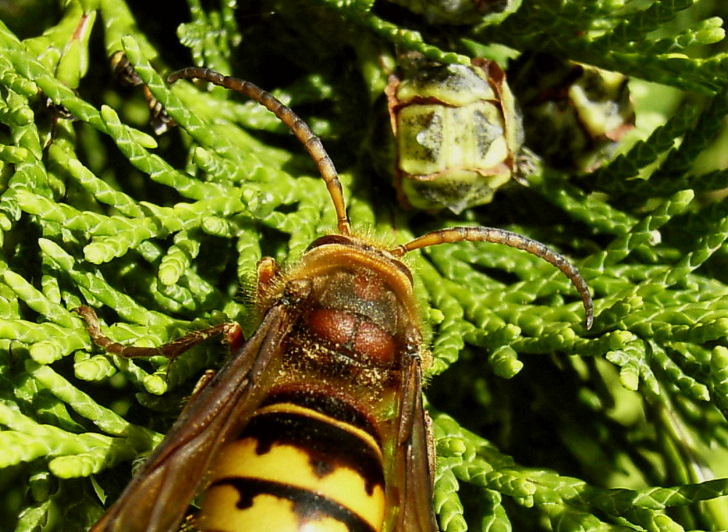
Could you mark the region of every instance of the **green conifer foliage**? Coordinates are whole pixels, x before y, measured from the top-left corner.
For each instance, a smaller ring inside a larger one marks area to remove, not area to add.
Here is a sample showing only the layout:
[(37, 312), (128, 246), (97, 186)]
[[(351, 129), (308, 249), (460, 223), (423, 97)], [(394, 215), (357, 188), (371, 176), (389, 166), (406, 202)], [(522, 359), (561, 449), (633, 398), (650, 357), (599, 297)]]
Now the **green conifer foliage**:
[[(508, 11), (441, 23), (424, 2), (355, 0), (186, 1), (173, 10), (165, 3), (112, 0), (25, 0), (0, 4), (0, 530), (86, 531), (130, 479), (132, 464), (159, 443), (204, 369), (218, 366), (225, 355), (223, 346), (211, 341), (176, 358), (121, 359), (94, 346), (74, 308), (84, 303), (98, 309), (105, 333), (118, 342), (151, 347), (212, 323), (238, 319), (250, 334), (257, 322), (249, 303), (257, 259), (270, 255), (286, 265), (295, 261), (314, 238), (336, 224), (326, 189), (304, 151), (270, 113), (232, 93), (184, 82), (166, 86), (164, 74), (195, 63), (254, 81), (297, 110), (322, 138), (341, 172), (352, 220), (359, 229), (398, 244), (434, 228), (466, 223), (501, 227), (531, 236), (570, 257), (589, 283), (595, 299), (595, 326), (585, 330), (581, 304), (568, 280), (538, 258), (504, 246), (467, 243), (433, 247), (410, 257), (435, 360), (426, 391), (437, 451), (435, 505), (441, 530), (673, 531), (728, 530), (728, 203), (723, 199), (728, 185), (728, 59), (723, 18), (728, 12), (722, 0), (525, 0), (507, 3)], [(528, 184), (499, 190), (492, 203), (456, 215), (402, 211), (387, 178), (376, 174), (374, 161), (386, 148), (376, 134), (387, 78), (401, 53), (419, 53), (434, 61), (466, 63), (476, 56), (497, 60), (506, 71), (510, 60), (524, 52), (543, 52), (628, 75), (638, 121), (613, 158), (591, 173), (566, 173), (537, 162)], [(143, 83), (163, 108), (169, 131), (156, 137), (142, 86), (127, 87), (113, 74), (109, 56), (122, 49)]]

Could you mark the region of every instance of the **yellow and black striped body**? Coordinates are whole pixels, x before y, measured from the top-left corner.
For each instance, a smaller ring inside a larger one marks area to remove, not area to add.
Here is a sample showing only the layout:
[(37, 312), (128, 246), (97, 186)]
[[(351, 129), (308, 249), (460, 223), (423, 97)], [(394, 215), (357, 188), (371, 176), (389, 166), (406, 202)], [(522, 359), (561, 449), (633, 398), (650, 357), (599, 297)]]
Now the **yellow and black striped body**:
[(236, 439), (228, 441), (217, 454), (207, 481), (209, 486), (196, 524), (203, 531), (278, 532), (381, 532), (393, 515), (387, 483), (392, 461), (393, 422), (397, 419), (398, 391), (401, 386), (401, 360), (396, 354), (404, 349), (409, 320), (402, 318), (402, 306), (389, 284), (362, 268), (336, 267), (324, 263), (326, 274), (320, 273), (312, 284), (304, 279), (309, 304), (281, 343), (281, 364), (269, 390)]
[(202, 531), (243, 531), (372, 532), (381, 530), (385, 511), (384, 477), (381, 448), (374, 429), (366, 418), (348, 404), (329, 396), (301, 392), (271, 395), (256, 412), (239, 438), (231, 442), (220, 452), (197, 524)]

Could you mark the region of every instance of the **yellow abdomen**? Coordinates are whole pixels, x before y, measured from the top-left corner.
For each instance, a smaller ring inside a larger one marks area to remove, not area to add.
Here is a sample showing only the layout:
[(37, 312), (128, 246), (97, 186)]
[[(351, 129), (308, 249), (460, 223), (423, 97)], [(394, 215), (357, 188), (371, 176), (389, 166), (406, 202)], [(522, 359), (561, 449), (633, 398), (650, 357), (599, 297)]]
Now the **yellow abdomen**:
[(258, 410), (238, 439), (225, 445), (218, 455), (197, 521), (200, 530), (254, 532), (259, 530), (269, 532), (380, 532), (384, 518), (384, 482), (381, 450), (376, 440), (367, 430), (326, 412), (290, 402), (275, 402)]

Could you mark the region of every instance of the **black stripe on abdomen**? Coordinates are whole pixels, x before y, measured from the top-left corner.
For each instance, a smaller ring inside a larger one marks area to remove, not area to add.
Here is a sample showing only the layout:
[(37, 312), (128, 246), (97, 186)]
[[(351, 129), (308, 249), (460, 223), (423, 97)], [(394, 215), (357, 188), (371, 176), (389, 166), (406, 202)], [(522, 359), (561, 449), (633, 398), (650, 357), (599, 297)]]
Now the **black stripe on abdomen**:
[(267, 396), (259, 408), (278, 403), (292, 403), (318, 412), (342, 422), (360, 428), (368, 433), (381, 445), (380, 437), (371, 420), (356, 407), (341, 399), (329, 393), (307, 389), (290, 388), (277, 391)]
[(332, 500), (307, 490), (285, 484), (257, 479), (245, 478), (223, 478), (216, 481), (212, 486), (229, 485), (236, 489), (240, 497), (237, 508), (244, 509), (253, 505), (255, 497), (261, 494), (268, 494), (280, 499), (286, 499), (294, 502), (294, 511), (303, 522), (316, 519), (325, 515), (333, 518), (345, 524), (351, 532), (376, 532), (374, 528), (361, 518), (344, 506)]
[(256, 453), (260, 455), (268, 453), (274, 444), (295, 446), (306, 450), (308, 454), (313, 468), (317, 475), (324, 476), (339, 467), (347, 467), (356, 471), (365, 479), (367, 492), (371, 494), (373, 487), (378, 484), (384, 486), (384, 480), (380, 451), (350, 431), (343, 428), (344, 424), (334, 424), (297, 413), (281, 412), (272, 412), (254, 416), (240, 437), (253, 438), (257, 441)]

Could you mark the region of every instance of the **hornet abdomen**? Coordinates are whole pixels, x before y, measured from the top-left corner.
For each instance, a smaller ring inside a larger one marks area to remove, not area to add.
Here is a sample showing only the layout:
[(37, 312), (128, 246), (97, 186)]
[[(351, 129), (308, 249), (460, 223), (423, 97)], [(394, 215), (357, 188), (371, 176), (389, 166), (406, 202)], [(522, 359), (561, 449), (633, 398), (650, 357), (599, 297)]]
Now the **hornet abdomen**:
[(291, 532), (295, 531), (318, 532), (373, 532), (381, 530), (385, 512), (385, 490), (381, 448), (372, 426), (352, 407), (332, 397), (318, 396), (302, 392), (272, 395), (258, 409), (238, 439), (227, 444), (218, 455), (197, 524), (201, 530), (230, 531), (249, 531)]

